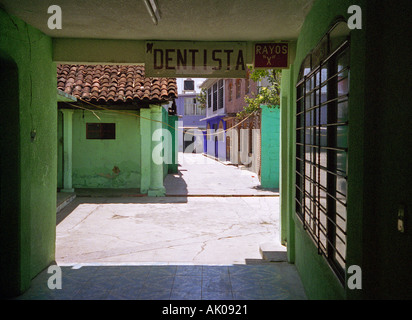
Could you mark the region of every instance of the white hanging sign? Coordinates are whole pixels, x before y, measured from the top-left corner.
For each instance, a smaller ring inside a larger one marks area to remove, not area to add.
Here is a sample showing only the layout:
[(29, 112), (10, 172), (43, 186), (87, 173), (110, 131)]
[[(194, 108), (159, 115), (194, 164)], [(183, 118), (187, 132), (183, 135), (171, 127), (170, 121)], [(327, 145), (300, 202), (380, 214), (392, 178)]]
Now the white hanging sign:
[(146, 54), (145, 61), (145, 67), (146, 77), (198, 77), (229, 78), (242, 78), (246, 77), (247, 70), (246, 61), (246, 43), (242, 42), (201, 42), (179, 41), (146, 41), (146, 45), (145, 50)]

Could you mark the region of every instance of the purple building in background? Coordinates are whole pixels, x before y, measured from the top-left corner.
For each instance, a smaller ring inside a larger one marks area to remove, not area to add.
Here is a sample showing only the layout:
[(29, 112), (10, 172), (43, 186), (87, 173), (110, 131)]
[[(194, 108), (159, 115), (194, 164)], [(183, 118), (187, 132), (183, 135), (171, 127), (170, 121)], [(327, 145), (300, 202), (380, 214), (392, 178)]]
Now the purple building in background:
[(178, 97), (175, 101), (176, 105), (177, 114), (179, 118), (179, 134), (178, 138), (179, 144), (179, 152), (195, 152), (199, 153), (206, 152), (205, 148), (206, 146), (205, 138), (204, 134), (206, 133), (206, 121), (201, 121), (201, 119), (205, 118), (206, 112), (205, 108), (200, 108), (200, 106), (197, 102), (197, 96), (200, 91), (195, 82), (202, 83), (204, 79), (199, 79), (182, 78), (177, 79), (178, 89)]

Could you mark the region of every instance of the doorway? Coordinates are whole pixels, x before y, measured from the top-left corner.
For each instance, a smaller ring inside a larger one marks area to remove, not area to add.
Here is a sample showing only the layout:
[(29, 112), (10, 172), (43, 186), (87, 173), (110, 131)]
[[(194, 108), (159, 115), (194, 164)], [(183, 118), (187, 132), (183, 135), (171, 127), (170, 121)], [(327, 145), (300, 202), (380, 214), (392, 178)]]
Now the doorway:
[(1, 263), (0, 276), (0, 283), (1, 293), (16, 294), (20, 291), (21, 275), (22, 245), (21, 241), (22, 219), (19, 215), (21, 213), (20, 206), (20, 141), (19, 92), (18, 69), (16, 63), (8, 56), (0, 51), (0, 96), (2, 100), (0, 106), (2, 114), (0, 118), (1, 127), (4, 134), (1, 135), (0, 142), (1, 153), (0, 154), (0, 228), (0, 255), (3, 261), (8, 263)]

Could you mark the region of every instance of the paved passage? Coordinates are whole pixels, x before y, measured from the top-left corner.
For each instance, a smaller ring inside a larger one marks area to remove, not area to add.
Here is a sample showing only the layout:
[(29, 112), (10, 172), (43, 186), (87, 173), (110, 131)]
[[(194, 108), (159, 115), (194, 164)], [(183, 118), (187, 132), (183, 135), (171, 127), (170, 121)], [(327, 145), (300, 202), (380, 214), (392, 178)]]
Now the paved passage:
[(271, 196), (278, 195), (278, 190), (264, 190), (260, 188), (260, 183), (257, 174), (245, 169), (243, 170), (235, 166), (226, 164), (216, 161), (201, 154), (185, 153), (179, 153), (179, 173), (172, 175), (168, 175), (165, 180), (166, 193), (170, 196), (176, 196), (187, 195), (191, 196), (198, 195), (207, 195), (250, 196), (254, 195), (265, 196)]
[(271, 263), (263, 265), (240, 265), (218, 266), (205, 265), (201, 266), (175, 265), (138, 265), (82, 266), (62, 267), (62, 288), (54, 290), (48, 289), (47, 282), (51, 275), (46, 270), (33, 280), (32, 286), (20, 299), (27, 300), (31, 299), (80, 300), (128, 300), (132, 299), (145, 300), (291, 300), (299, 300), (306, 299), (300, 280), (293, 266), (287, 263)]
[(181, 154), (179, 159), (180, 167), (178, 175), (168, 175), (165, 182), (168, 197), (121, 197), (77, 198), (58, 215), (57, 237), (56, 244), (56, 261), (60, 264), (66, 263), (139, 262), (210, 264), (222, 264), (241, 263), (262, 258), (258, 249), (262, 243), (276, 242), (278, 251), (286, 251), (279, 243), (279, 199), (274, 191), (259, 190), (259, 180), (254, 173), (223, 164), (199, 154)]
[(284, 254), (286, 250), (279, 242), (279, 196), (274, 190), (260, 190), (258, 179), (254, 173), (223, 164), (200, 155), (180, 155), (179, 175), (168, 175), (165, 182), (167, 197), (105, 196), (103, 192), (91, 197), (78, 197), (57, 214), (56, 243), (56, 264), (62, 268), (63, 290), (50, 290), (47, 286), (47, 279), (51, 276), (45, 270), (33, 280), (32, 287), (20, 299), (191, 299), (196, 300), (225, 299), (305, 299), (305, 294), (295, 267), (287, 262), (269, 262), (263, 259), (259, 249), (261, 244), (270, 242), (275, 250)]
[[(166, 263), (214, 264), (242, 264), (261, 258), (259, 251), (259, 244), (278, 240), (278, 197), (170, 197), (156, 198), (140, 197), (138, 198), (77, 198), (58, 215), (68, 214), (57, 226), (56, 253), (56, 261), (60, 264), (113, 262)], [(284, 250), (279, 243), (279, 250)]]

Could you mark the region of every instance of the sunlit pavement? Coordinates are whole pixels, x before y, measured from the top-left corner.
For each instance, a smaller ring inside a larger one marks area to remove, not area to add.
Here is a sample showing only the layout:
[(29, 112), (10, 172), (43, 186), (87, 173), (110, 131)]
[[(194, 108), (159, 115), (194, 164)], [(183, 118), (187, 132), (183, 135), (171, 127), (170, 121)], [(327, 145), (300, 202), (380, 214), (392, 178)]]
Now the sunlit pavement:
[(166, 195), (171, 196), (270, 196), (279, 195), (278, 190), (265, 190), (261, 189), (259, 179), (257, 174), (245, 169), (239, 169), (238, 167), (214, 160), (201, 154), (183, 153), (179, 153), (179, 172), (175, 174), (169, 174), (165, 179)]
[(259, 245), (272, 241), (278, 241), (278, 251), (286, 250), (279, 242), (278, 197), (171, 197), (153, 198), (146, 197), (142, 198), (77, 198), (57, 216), (68, 214), (57, 226), (56, 235), (56, 260), (57, 264), (70, 263), (100, 263), (104, 262), (121, 263), (149, 263), (153, 262), (168, 263), (211, 264), (244, 264), (248, 261), (261, 259)]
[(62, 271), (62, 289), (50, 289), (48, 285), (53, 274), (46, 269), (33, 280), (31, 288), (17, 299), (84, 299), (193, 300), (265, 300), (306, 299), (301, 282), (294, 265), (284, 262), (268, 262), (262, 258), (259, 247), (262, 243), (274, 243), (276, 251), (285, 253), (286, 249), (279, 243), (279, 198), (276, 192), (269, 190), (260, 190), (258, 178), (253, 173), (220, 163), (200, 155), (185, 155), (186, 161), (180, 157), (179, 175), (165, 181), (168, 196), (155, 198), (147, 197), (90, 197), (84, 198), (78, 197), (58, 213), (56, 233), (56, 262)]

